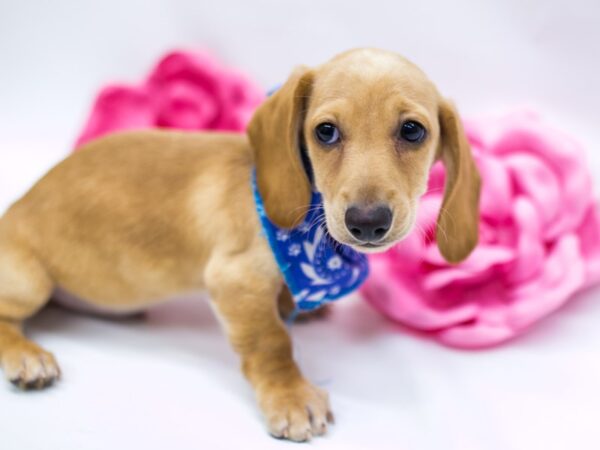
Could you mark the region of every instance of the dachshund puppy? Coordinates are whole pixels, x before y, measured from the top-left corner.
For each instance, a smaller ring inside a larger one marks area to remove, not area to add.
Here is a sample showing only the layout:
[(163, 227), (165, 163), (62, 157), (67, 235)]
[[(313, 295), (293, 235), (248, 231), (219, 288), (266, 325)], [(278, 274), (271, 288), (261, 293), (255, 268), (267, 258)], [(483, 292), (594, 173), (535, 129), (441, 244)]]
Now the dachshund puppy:
[[(307, 212), (312, 189), (321, 193), (326, 227), (333, 240), (364, 253), (387, 250), (410, 232), (415, 220), (419, 198), (425, 192), (430, 168), (436, 160), (443, 160), (447, 175), (443, 205), (437, 222), (436, 239), (442, 255), (450, 262), (461, 262), (477, 244), (480, 180), (456, 110), (416, 66), (392, 52), (370, 49), (351, 50), (316, 68), (301, 67), (295, 70), (287, 82), (258, 108), (245, 135), (164, 131), (141, 131), (116, 134), (92, 142), (57, 165), (0, 218), (0, 362), (7, 378), (21, 388), (40, 388), (50, 384), (61, 375), (55, 357), (22, 334), (22, 322), (40, 310), (53, 296), (66, 293), (97, 309), (131, 313), (178, 294), (207, 289), (216, 312), (241, 360), (243, 371), (253, 387), (271, 434), (300, 442), (324, 433), (332, 418), (327, 394), (304, 378), (293, 358), (290, 339), (278, 313), (277, 298), (287, 295), (279, 268), (261, 229), (252, 189), (253, 173), (269, 220), (283, 228), (297, 227)], [(313, 172), (308, 175), (302, 160), (308, 160)]]

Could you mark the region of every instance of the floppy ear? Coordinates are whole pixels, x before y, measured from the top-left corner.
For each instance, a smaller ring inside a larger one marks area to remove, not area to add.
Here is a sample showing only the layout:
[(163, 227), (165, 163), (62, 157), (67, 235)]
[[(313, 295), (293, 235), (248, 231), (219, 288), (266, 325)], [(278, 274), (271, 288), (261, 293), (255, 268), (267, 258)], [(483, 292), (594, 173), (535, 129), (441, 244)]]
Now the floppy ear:
[(440, 146), (438, 150), (438, 156), (443, 162), (446, 168), (446, 176), (444, 197), (441, 209), (437, 220), (436, 235), (437, 244), (442, 255), (448, 262), (457, 263), (465, 259), (478, 243), (479, 214), (480, 176), (472, 156), (470, 148), (457, 111), (451, 103), (445, 100), (441, 100), (438, 113), (440, 128)]
[(281, 227), (290, 228), (300, 223), (307, 212), (311, 197), (311, 187), (301, 159), (300, 148), (302, 126), (312, 86), (313, 72), (301, 66), (293, 72), (288, 81), (264, 102), (255, 113), (248, 127), (247, 131), (254, 153), (258, 188), (264, 203), (266, 214), (273, 223)]

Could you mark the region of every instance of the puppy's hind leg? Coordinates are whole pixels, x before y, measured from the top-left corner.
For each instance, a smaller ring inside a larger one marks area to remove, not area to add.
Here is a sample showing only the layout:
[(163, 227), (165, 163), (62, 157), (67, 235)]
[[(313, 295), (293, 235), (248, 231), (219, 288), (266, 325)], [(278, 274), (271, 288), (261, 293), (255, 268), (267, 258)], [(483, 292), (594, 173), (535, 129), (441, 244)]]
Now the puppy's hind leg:
[(48, 301), (53, 287), (50, 277), (37, 259), (27, 249), (4, 236), (0, 236), (0, 363), (7, 379), (22, 389), (41, 388), (49, 385), (59, 377), (60, 372), (54, 356), (26, 338), (22, 332), (22, 321), (30, 317)]

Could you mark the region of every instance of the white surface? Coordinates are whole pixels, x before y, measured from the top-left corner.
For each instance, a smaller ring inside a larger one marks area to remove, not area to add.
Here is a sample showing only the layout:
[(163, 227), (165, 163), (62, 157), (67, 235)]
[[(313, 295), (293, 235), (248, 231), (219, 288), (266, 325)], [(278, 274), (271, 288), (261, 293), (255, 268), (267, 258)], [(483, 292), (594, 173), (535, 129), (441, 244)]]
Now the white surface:
[[(175, 47), (210, 47), (231, 64), (246, 70), (267, 88), (284, 79), (295, 63), (315, 64), (348, 47), (370, 45), (397, 50), (421, 65), (444, 92), (455, 99), (463, 112), (471, 114), (525, 104), (545, 112), (548, 118), (581, 139), (589, 150), (590, 168), (600, 182), (600, 91), (597, 80), (600, 69), (600, 5), (596, 0), (563, 2), (515, 0), (491, 2), (457, 1), (381, 2), (316, 2), (157, 0), (83, 2), (74, 0), (46, 2), (0, 0), (0, 210), (69, 150), (98, 86), (109, 80), (137, 80), (163, 50)], [(526, 336), (496, 350), (470, 353), (450, 350), (394, 327), (355, 299), (338, 306), (329, 320), (294, 327), (293, 335), (301, 365), (308, 377), (329, 389), (337, 420), (329, 435), (310, 444), (318, 448), (337, 449), (483, 450), (598, 449), (600, 444), (600, 289), (584, 294)], [(0, 384), (0, 446), (1, 450), (44, 449), (255, 449), (288, 448), (291, 444), (271, 439), (265, 433), (249, 388), (240, 375), (235, 358), (204, 300), (193, 299), (159, 307), (143, 321), (108, 322), (49, 308), (31, 322), (29, 329), (35, 340), (57, 354), (65, 378), (56, 388), (40, 393), (23, 394)]]

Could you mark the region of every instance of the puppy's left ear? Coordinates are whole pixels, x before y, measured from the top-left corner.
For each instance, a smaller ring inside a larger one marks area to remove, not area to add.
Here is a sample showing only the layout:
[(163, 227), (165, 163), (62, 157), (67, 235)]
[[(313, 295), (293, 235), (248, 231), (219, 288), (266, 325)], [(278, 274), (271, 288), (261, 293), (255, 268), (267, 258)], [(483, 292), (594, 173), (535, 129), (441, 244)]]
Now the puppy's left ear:
[(266, 100), (255, 113), (248, 127), (247, 132), (255, 157), (257, 183), (265, 208), (266, 214), (273, 223), (284, 228), (292, 228), (303, 220), (308, 209), (311, 197), (311, 187), (302, 162), (300, 144), (302, 137), (303, 122), (312, 88), (313, 78), (313, 71), (304, 67), (299, 67), (291, 75), (287, 82)]
[(440, 145), (438, 149), (438, 158), (442, 160), (446, 168), (446, 176), (444, 198), (440, 212), (437, 220), (436, 237), (437, 244), (442, 255), (448, 262), (457, 263), (465, 259), (478, 243), (479, 216), (480, 176), (473, 159), (469, 145), (459, 116), (453, 104), (443, 98), (440, 102), (438, 114), (440, 127)]

